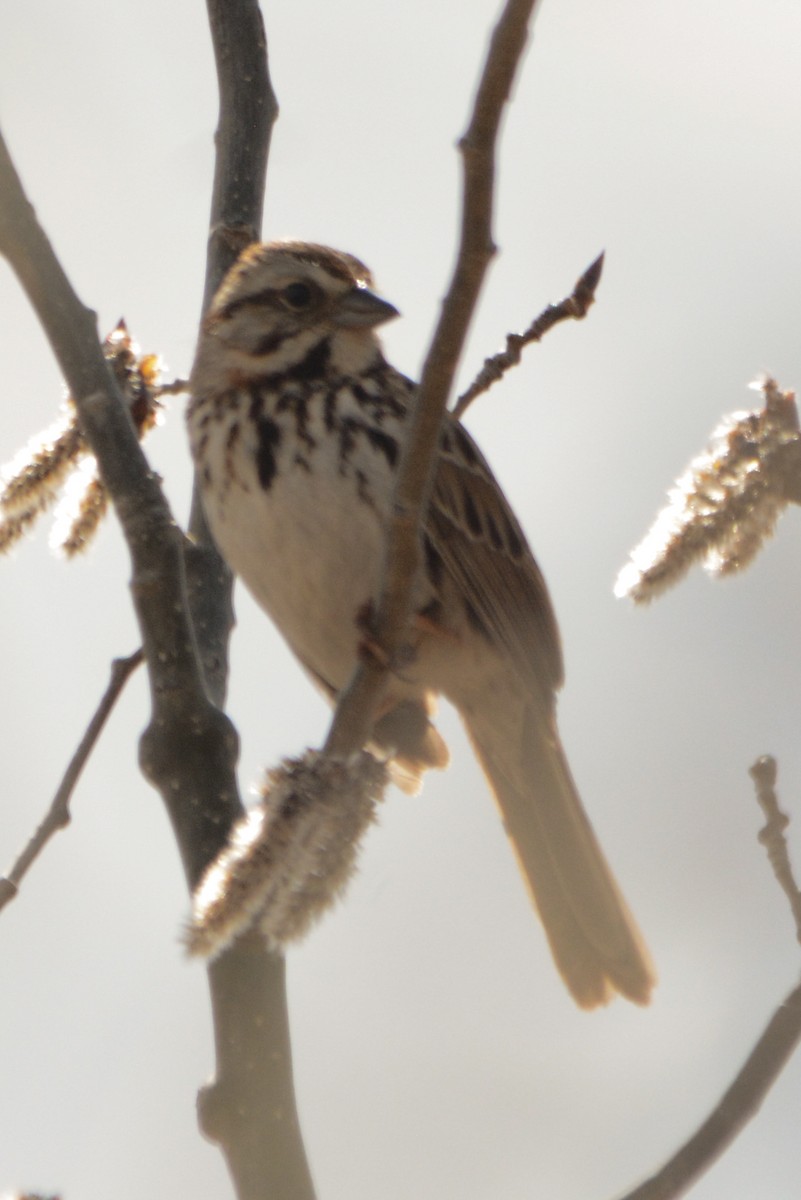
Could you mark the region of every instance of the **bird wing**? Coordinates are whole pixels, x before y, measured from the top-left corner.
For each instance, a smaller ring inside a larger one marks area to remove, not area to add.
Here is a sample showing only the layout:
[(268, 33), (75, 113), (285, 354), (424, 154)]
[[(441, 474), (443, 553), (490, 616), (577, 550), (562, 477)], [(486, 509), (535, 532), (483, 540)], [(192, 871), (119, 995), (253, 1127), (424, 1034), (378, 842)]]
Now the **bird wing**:
[(546, 707), (551, 707), (553, 694), (563, 682), (563, 664), (558, 626), (545, 582), (523, 532), (489, 466), (469, 434), (457, 420), (447, 415), (441, 435), (440, 449), (424, 531), (431, 547), (459, 588), (467, 605), (468, 618), (511, 660), (528, 690), (540, 691)]

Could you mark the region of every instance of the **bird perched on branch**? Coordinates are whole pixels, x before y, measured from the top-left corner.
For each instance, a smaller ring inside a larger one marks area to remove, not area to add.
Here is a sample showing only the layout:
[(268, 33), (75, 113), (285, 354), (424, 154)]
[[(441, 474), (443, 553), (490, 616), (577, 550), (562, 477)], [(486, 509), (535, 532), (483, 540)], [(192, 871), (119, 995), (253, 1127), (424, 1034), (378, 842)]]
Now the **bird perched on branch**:
[[(398, 311), (373, 291), (371, 274), (357, 258), (312, 243), (286, 242), (250, 246), (230, 271), (205, 318), (192, 374), (187, 424), (210, 529), (224, 558), (273, 620), (301, 663), (333, 701), (352, 673), (363, 635), (358, 621), (377, 597), (385, 536), (407, 414), (415, 401), (417, 386), (387, 363), (375, 330)], [(648, 954), (589, 823), (565, 758), (556, 725), (555, 696), (564, 679), (560, 640), (546, 585), (515, 516), (481, 452), (459, 422), (447, 415), (441, 431), (432, 492), (422, 531), (422, 564), (413, 602), (412, 660), (392, 676), (371, 739), (411, 790), (426, 769), (447, 765), (448, 748), (430, 720), (439, 693), (457, 708), (488, 781), (564, 982), (580, 1006), (591, 1008), (619, 993), (645, 1004), (654, 981)]]

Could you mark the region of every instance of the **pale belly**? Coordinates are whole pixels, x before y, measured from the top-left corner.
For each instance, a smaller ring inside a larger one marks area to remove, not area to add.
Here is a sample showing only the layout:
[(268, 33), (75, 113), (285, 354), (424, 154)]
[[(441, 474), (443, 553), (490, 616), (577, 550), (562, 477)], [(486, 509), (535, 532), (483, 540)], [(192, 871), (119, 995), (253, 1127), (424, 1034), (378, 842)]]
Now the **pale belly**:
[[(224, 436), (209, 450), (212, 484), (203, 488), (204, 503), (212, 533), (223, 556), (307, 667), (335, 689), (343, 687), (353, 669), (361, 636), (358, 621), (376, 599), (383, 553), (383, 516), (377, 504), (379, 462), (368, 448), (358, 462), (360, 483), (354, 470), (343, 476), (337, 459), (317, 451), (312, 457), (311, 471), (290, 461), (279, 466), (267, 489), (260, 483), (256, 463), (256, 446), (242, 437), (233, 458), (235, 473), (223, 489), (217, 484), (227, 470), (223, 460)], [(360, 495), (368, 487), (370, 500)]]
[(287, 477), (275, 481), (269, 494), (232, 488), (223, 512), (211, 516), (212, 532), (226, 560), (305, 664), (336, 689), (344, 685), (353, 668), (359, 637), (357, 618), (376, 595), (383, 533), (373, 510), (348, 500), (324, 481), (293, 470)]

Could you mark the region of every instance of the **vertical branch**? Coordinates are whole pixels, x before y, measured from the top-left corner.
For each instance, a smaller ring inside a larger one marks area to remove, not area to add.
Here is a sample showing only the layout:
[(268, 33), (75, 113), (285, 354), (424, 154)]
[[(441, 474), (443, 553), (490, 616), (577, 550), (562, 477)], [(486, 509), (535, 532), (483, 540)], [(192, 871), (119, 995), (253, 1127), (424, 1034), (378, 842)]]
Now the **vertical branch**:
[(216, 65), (220, 100), (218, 125), (215, 138), (216, 152), (203, 312), (207, 309), (226, 272), (244, 248), (260, 236), (268, 157), (272, 128), (278, 114), (278, 107), (269, 76), (266, 37), (258, 0), (206, 0)]
[[(216, 150), (204, 294), (202, 308), (204, 314), (225, 274), (245, 246), (259, 238), (271, 132), (279, 111), (269, 76), (265, 30), (258, 0), (206, 0), (217, 73), (220, 104), (215, 142)], [(223, 704), (227, 682), (227, 645), (233, 623), (231, 573), (211, 541), (197, 487), (193, 491), (189, 527), (193, 547), (187, 555), (187, 587), (207, 685), (216, 704)]]
[[(194, 638), (186, 607), (183, 562), (185, 540), (173, 518), (155, 475), (150, 471), (120, 391), (98, 340), (95, 315), (77, 297), (26, 197), (4, 142), (0, 139), (0, 250), (17, 274), (44, 328), (75, 403), (81, 424), (119, 518), (132, 560), (131, 588), (147, 660), (152, 702), (152, 721), (141, 742), (141, 761), (146, 774), (160, 789), (175, 827), (188, 880), (193, 883), (224, 841), (228, 825), (240, 811), (233, 769), (236, 739), (229, 721), (207, 699), (197, 660)], [(215, 806), (198, 804), (198, 797), (209, 793), (215, 797)], [(215, 767), (222, 774), (211, 782)]]
[[(240, 939), (207, 967), (215, 1032), (216, 1076), (198, 1095), (198, 1115), (203, 1132), (219, 1145), (226, 1158), (240, 1200), (313, 1200), (314, 1192), (296, 1111), (283, 957), (268, 952), (262, 938), (252, 935)], [(207, 309), (223, 277), (243, 248), (259, 236), (271, 131), (278, 111), (269, 76), (265, 30), (257, 0), (206, 0), (217, 71), (220, 101), (203, 311)], [(191, 547), (186, 556), (187, 589), (206, 684), (215, 703), (223, 704), (227, 679), (228, 642), (232, 625), (232, 576), (211, 541), (196, 485), (190, 518)]]
[(496, 142), (502, 116), (524, 48), (536, 0), (507, 0), (492, 36), (478, 88), (469, 127), (460, 142), (463, 164), (463, 195), (460, 244), (455, 268), (424, 365), (417, 399), (410, 417), (396, 483), (374, 634), (384, 653), (382, 661), (372, 657), (360, 663), (342, 694), (325, 746), (327, 753), (345, 757), (360, 749), (369, 738), (374, 714), (387, 680), (387, 667), (397, 656), (404, 639), (410, 611), (412, 591), (419, 567), (418, 531), (430, 490), (440, 428), (467, 333), (488, 266), (495, 251), (492, 229)]
[[(230, 825), (242, 812), (235, 778), (237, 740), (234, 728), (206, 692), (223, 699), (230, 614), (230, 578), (209, 545), (190, 546), (175, 523), (157, 479), (150, 470), (98, 340), (95, 315), (75, 294), (29, 204), (4, 143), (0, 138), (0, 248), (19, 277), (51, 343), (77, 408), (79, 419), (121, 523), (132, 559), (132, 591), (148, 666), (152, 706), (151, 721), (140, 742), (141, 769), (161, 793), (171, 819), (191, 887), (225, 842)], [(207, 1132), (221, 1142), (241, 1200), (263, 1200), (267, 1196), (312, 1200), (313, 1190), (295, 1112), (282, 960), (269, 955), (262, 944), (238, 944), (209, 968), (218, 1062), (217, 1080), (201, 1094), (201, 1118)], [(221, 235), (227, 221), (257, 230), (263, 194), (263, 177), (272, 114), (260, 13), (254, 0), (210, 0), (212, 26), (228, 85), (222, 88), (223, 105), (242, 103), (243, 89), (262, 83), (260, 105), (265, 115), (258, 127), (245, 112), (249, 137), (241, 136), (240, 113), (228, 107), (221, 118), (221, 162), (215, 199), (216, 230), (212, 232), (207, 290), (211, 290), (238, 248)], [(252, 156), (249, 167), (231, 157), (231, 137), (236, 153)], [(259, 72), (248, 61), (262, 58)]]

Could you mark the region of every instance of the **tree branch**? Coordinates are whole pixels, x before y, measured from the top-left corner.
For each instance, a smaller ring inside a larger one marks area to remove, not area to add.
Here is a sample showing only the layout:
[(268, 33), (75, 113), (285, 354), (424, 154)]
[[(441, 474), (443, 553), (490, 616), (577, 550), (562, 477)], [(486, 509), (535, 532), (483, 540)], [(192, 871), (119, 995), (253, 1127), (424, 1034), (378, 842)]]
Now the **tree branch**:
[(0, 910), (16, 896), (23, 878), (51, 838), (70, 823), (71, 817), (69, 806), (72, 794), (80, 776), (115, 705), (130, 676), (143, 660), (144, 656), (141, 647), (128, 657), (114, 660), (111, 669), (111, 678), (102, 698), (68, 766), (47, 813), (8, 873), (0, 879)]
[[(202, 535), (202, 516), (195, 514), (195, 547), (182, 536), (143, 454), (98, 342), (95, 317), (77, 298), (27, 200), (4, 143), (0, 139), (0, 247), (20, 279), (52, 345), (125, 534), (133, 564), (132, 590), (149, 670), (152, 704), (151, 722), (139, 745), (142, 770), (161, 792), (173, 823), (190, 887), (225, 842), (229, 828), (242, 811), (234, 776), (238, 741), (230, 722), (206, 696), (206, 680), (217, 700), (224, 694), (231, 579)], [(283, 962), (260, 948), (235, 946), (209, 968), (218, 1056), (218, 1094), (229, 1111), (224, 1149), (241, 1200), (263, 1200), (268, 1194), (307, 1200), (313, 1193), (295, 1113), (284, 989)], [(258, 227), (270, 122), (269, 89), (258, 92), (266, 118), (256, 129), (242, 113), (242, 95), (266, 79), (263, 27), (255, 0), (208, 0), (221, 78), (221, 155), (210, 244), (207, 292), (211, 291), (237, 250), (222, 234), (241, 219), (250, 232)], [(203, 650), (201, 670), (185, 592), (184, 561), (190, 574), (188, 592)]]
[[(142, 766), (153, 782), (165, 785), (162, 793), (175, 826), (187, 876), (193, 883), (224, 841), (227, 825), (240, 810), (232, 766), (236, 739), (229, 721), (207, 700), (184, 596), (183, 556), (185, 540), (174, 521), (155, 474), (151, 473), (120, 392), (98, 340), (95, 314), (80, 303), (26, 197), (4, 142), (0, 137), (0, 249), (14, 269), (38, 315), (64, 375), (83, 429), (123, 528), (133, 567), (131, 587), (149, 670), (154, 719), (142, 742)], [(215, 810), (196, 805), (215, 767), (222, 771)]]
[[(214, 1079), (198, 1093), (198, 1118), (204, 1133), (221, 1147), (240, 1200), (261, 1200), (273, 1196), (285, 1200), (314, 1200), (314, 1190), (302, 1140), (295, 1099), (283, 956), (269, 953), (262, 938), (252, 934), (239, 939), (207, 967), (214, 1023), (216, 1062)], [(207, 309), (221, 281), (241, 250), (259, 236), (271, 132), (278, 111), (269, 76), (265, 31), (257, 0), (206, 0), (217, 71), (220, 102), (203, 308)], [(187, 594), (201, 652), (204, 678), (215, 703), (223, 704), (227, 679), (228, 643), (233, 622), (231, 574), (211, 541), (197, 486), (194, 491), (189, 526), (192, 544), (186, 556)], [(216, 783), (209, 781), (207, 796), (211, 797)]]
[[(655, 1175), (619, 1200), (676, 1200), (720, 1157), (756, 1113), (801, 1039), (801, 984), (786, 997), (773, 1016), (729, 1088), (701, 1126)], [(789, 901), (796, 923), (796, 933), (800, 940), (801, 897), (790, 865), (784, 833), (788, 819), (779, 808), (775, 792), (777, 770), (775, 760), (765, 755), (751, 767), (750, 772), (756, 788), (757, 798), (766, 815), (767, 823), (758, 836), (765, 847), (776, 878)]]
[(460, 142), (463, 164), (463, 201), (460, 243), (456, 265), (423, 368), (416, 404), (411, 412), (397, 478), (373, 636), (384, 652), (381, 658), (366, 655), (343, 691), (326, 742), (325, 751), (335, 757), (350, 757), (368, 741), (375, 713), (388, 680), (388, 666), (400, 659), (410, 613), (411, 597), (419, 566), (419, 526), (429, 495), (437, 449), (439, 431), (466, 336), (489, 262), (495, 253), (492, 226), (496, 144), (500, 122), (525, 45), (535, 0), (508, 0), (493, 33), (477, 92), (469, 127)]
[(801, 1039), (801, 984), (790, 993), (779, 1007), (727, 1091), (697, 1131), (655, 1175), (625, 1195), (619, 1200), (677, 1200), (718, 1159), (756, 1113)]
[(501, 379), (506, 372), (521, 361), (522, 352), (526, 345), (541, 341), (547, 332), (557, 324), (568, 319), (580, 320), (585, 317), (595, 299), (595, 295), (602, 273), (604, 257), (603, 251), (590, 265), (577, 281), (571, 294), (555, 305), (548, 305), (535, 319), (523, 334), (507, 334), (505, 350), (485, 359), (482, 369), (454, 406), (453, 416), (460, 419), (473, 400)]
[(780, 809), (776, 793), (777, 765), (776, 760), (770, 756), (763, 756), (752, 765), (750, 773), (755, 785), (757, 799), (766, 817), (766, 824), (759, 834), (759, 840), (765, 847), (774, 874), (788, 901), (795, 924), (796, 939), (801, 944), (801, 892), (798, 887), (790, 861), (787, 842), (784, 831), (789, 824), (789, 817)]
[[(206, 0), (219, 88), (219, 116), (215, 139), (216, 153), (202, 313), (206, 311), (226, 272), (246, 245), (259, 239), (271, 132), (279, 111), (269, 76), (266, 37), (258, 0)], [(189, 528), (193, 546), (187, 556), (187, 590), (202, 656), (204, 673), (213, 700), (222, 706), (227, 684), (228, 641), (233, 624), (232, 576), (210, 537), (197, 484), (193, 492)]]

